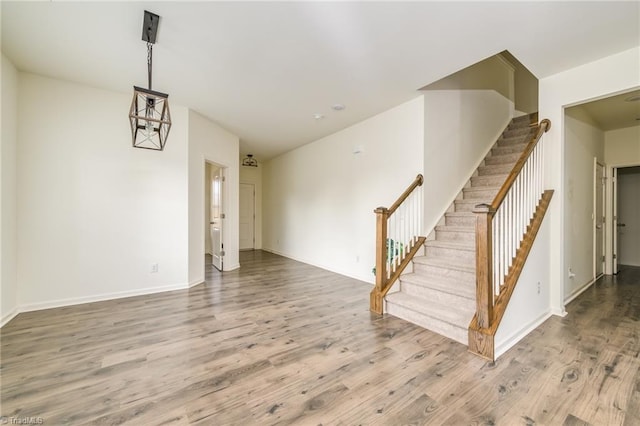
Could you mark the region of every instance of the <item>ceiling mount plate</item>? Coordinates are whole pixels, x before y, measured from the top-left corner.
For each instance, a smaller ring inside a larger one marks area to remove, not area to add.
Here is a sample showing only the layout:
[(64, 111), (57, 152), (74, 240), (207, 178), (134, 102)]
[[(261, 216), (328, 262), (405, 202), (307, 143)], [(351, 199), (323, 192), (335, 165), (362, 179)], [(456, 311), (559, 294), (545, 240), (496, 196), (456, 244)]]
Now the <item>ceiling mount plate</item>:
[(142, 35), (142, 40), (152, 44), (156, 43), (156, 38), (158, 27), (159, 19), (160, 19), (159, 15), (150, 12), (145, 10), (144, 15)]

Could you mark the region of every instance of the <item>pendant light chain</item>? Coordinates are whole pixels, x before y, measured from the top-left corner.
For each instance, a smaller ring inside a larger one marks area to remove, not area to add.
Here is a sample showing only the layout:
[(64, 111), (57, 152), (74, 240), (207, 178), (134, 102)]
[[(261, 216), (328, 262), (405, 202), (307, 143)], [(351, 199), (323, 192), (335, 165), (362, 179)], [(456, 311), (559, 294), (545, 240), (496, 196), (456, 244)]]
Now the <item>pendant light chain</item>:
[(152, 52), (153, 44), (148, 42), (147, 43), (147, 55), (148, 75), (148, 86), (149, 90), (152, 90)]

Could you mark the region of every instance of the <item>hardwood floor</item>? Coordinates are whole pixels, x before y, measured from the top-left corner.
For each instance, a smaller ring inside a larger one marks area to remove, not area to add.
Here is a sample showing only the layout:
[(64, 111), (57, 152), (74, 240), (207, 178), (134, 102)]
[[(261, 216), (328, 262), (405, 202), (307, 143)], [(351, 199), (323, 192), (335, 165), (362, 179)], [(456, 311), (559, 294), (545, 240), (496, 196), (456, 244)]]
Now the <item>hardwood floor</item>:
[(335, 425), (473, 424), (478, 425), (640, 425), (640, 268), (626, 268), (616, 278), (605, 277), (569, 305), (566, 318), (553, 317), (494, 363), (488, 363), (468, 353), (465, 346), (395, 318), (372, 315), (368, 310), (370, 285), (265, 252), (241, 252), (241, 270), (230, 272), (207, 271), (207, 283), (187, 290), (21, 314), (1, 329), (1, 415), (14, 418), (37, 417), (46, 425), (85, 424), (185, 425), (268, 425), (272, 424)]

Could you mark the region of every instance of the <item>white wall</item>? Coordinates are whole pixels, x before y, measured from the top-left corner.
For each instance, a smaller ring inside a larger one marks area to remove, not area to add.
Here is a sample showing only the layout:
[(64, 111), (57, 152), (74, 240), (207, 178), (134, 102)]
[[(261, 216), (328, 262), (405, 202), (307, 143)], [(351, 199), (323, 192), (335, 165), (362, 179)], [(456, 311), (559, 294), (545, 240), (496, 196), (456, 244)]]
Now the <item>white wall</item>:
[(262, 249), (262, 219), (263, 213), (262, 200), (263, 196), (262, 195), (263, 191), (262, 186), (262, 171), (264, 167), (263, 163), (258, 163), (258, 167), (240, 167), (240, 183), (253, 184), (255, 189), (255, 249)]
[(594, 231), (593, 227), (594, 183), (594, 157), (598, 158), (598, 163), (604, 164), (604, 132), (588, 122), (575, 118), (568, 113), (565, 117), (565, 122), (564, 203), (564, 253), (566, 265), (576, 276), (564, 281), (564, 299), (568, 300), (578, 293), (587, 285), (591, 284), (595, 278), (593, 274), (593, 262), (594, 250), (593, 245)]
[[(19, 73), (18, 214), (18, 260), (19, 300), (21, 311), (186, 287), (187, 281), (187, 153), (188, 117), (187, 108), (171, 105), (173, 126), (164, 152), (132, 148), (128, 114), (130, 95), (106, 91), (31, 74)], [(150, 273), (153, 262), (159, 265), (158, 273)]]
[(564, 140), (564, 107), (569, 106), (624, 91), (640, 85), (640, 46), (557, 74), (540, 80), (539, 114), (541, 119), (546, 118), (551, 119), (552, 127), (546, 135), (545, 168), (546, 188), (556, 190), (549, 212), (551, 239), (549, 247), (551, 298), (552, 313), (564, 315), (565, 283), (568, 278), (563, 241), (564, 235), (564, 201), (565, 197), (564, 178), (565, 145)]
[(546, 320), (551, 314), (549, 303), (549, 273), (548, 250), (550, 239), (549, 217), (546, 215), (542, 223), (516, 286), (499, 327), (494, 338), (495, 346), (495, 356), (498, 357)]
[(618, 263), (624, 265), (640, 266), (640, 168), (635, 167), (633, 173), (618, 173), (618, 211), (619, 223), (624, 223), (626, 226), (619, 229), (618, 240)]
[(424, 121), (425, 125), (424, 162), (425, 187), (424, 191), (425, 209), (425, 230), (427, 234), (433, 228), (474, 172), (510, 121), (513, 114), (513, 102), (493, 90), (454, 90), (432, 91), (424, 91)]
[(515, 65), (500, 54), (496, 54), (446, 77), (425, 87), (421, 90), (429, 91), (434, 90), (495, 91), (513, 102), (515, 101)]
[(232, 270), (240, 267), (238, 253), (239, 242), (238, 227), (238, 210), (239, 166), (238, 162), (239, 150), (239, 138), (220, 127), (195, 111), (190, 110), (188, 116), (188, 130), (189, 136), (188, 159), (189, 164), (188, 175), (189, 230), (188, 257), (189, 285), (195, 285), (204, 282), (205, 224), (205, 162), (209, 161), (224, 168), (225, 183), (223, 187), (223, 210), (226, 216), (223, 225), (223, 243), (226, 254), (224, 258), (224, 270)]
[(0, 260), (0, 327), (8, 321), (17, 313), (18, 305), (17, 260), (16, 254), (17, 250), (17, 172), (16, 168), (17, 156), (17, 127), (18, 73), (14, 66), (3, 54), (1, 60), (1, 106), (0, 115), (1, 141), (0, 159), (1, 163), (0, 210)]
[(618, 129), (605, 132), (605, 160), (608, 166), (629, 166), (640, 165), (640, 125), (632, 127)]
[(263, 247), (267, 250), (371, 283), (375, 280), (371, 270), (374, 265), (375, 241), (375, 215), (372, 211), (379, 206), (390, 206), (423, 169), (423, 140), (424, 100), (422, 96), (334, 134), (289, 152), (264, 163), (263, 176)]

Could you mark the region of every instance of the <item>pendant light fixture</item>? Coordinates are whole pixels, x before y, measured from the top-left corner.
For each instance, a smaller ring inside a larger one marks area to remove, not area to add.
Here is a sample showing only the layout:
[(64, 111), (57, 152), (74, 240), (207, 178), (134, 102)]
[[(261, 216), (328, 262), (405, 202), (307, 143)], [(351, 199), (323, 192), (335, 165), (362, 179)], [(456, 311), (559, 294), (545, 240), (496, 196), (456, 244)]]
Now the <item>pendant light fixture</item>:
[(258, 167), (258, 162), (254, 159), (252, 154), (247, 154), (247, 157), (244, 158), (242, 162), (243, 167), (244, 166), (251, 167)]
[(156, 40), (158, 25), (160, 17), (145, 10), (143, 23), (142, 40), (147, 42), (147, 55), (148, 89), (133, 86), (134, 92), (129, 114), (132, 134), (132, 147), (163, 151), (171, 126), (171, 120), (168, 101), (168, 94), (163, 93), (152, 90), (152, 50)]

